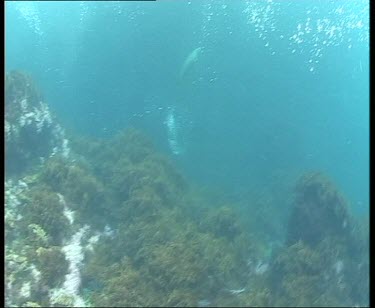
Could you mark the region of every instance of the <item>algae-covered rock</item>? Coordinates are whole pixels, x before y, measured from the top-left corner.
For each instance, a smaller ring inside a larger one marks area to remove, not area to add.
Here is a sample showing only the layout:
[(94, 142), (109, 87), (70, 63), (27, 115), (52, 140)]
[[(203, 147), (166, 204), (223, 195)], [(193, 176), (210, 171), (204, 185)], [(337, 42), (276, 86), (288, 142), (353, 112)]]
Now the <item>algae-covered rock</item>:
[(35, 229), (29, 227), (31, 224), (39, 226), (49, 237), (52, 245), (61, 245), (63, 240), (71, 234), (69, 219), (64, 215), (64, 209), (60, 202), (58, 195), (54, 192), (46, 185), (39, 185), (31, 188), (27, 193), (28, 200), (23, 209), (24, 219), (21, 221), (24, 226), (24, 235), (26, 238), (30, 235), (35, 238)]
[(351, 219), (348, 213), (348, 205), (346, 200), (329, 179), (322, 174), (318, 173), (311, 174), (307, 174), (301, 177), (296, 185), (295, 198), (291, 215), (288, 225), (288, 231), (287, 240), (288, 244), (292, 244), (301, 240), (310, 245), (316, 245), (324, 238), (329, 236), (350, 237)]
[(46, 158), (59, 153), (67, 157), (70, 151), (67, 140), (63, 129), (57, 122), (56, 118), (51, 112), (37, 88), (30, 75), (20, 71), (12, 71), (6, 74), (5, 83), (5, 158), (6, 162), (5, 167), (8, 176), (21, 174), (32, 168)]
[(69, 264), (65, 257), (64, 253), (62, 252), (60, 247), (52, 246), (53, 247), (45, 248), (41, 247), (37, 249), (36, 253), (38, 257), (36, 265), (42, 269), (41, 274), (41, 283), (51, 288), (58, 286), (64, 281), (64, 277), (68, 272), (68, 268)]
[[(313, 173), (302, 176), (296, 186), (296, 194), (288, 226), (286, 245), (272, 261), (268, 281), (272, 294), (271, 306), (352, 306), (360, 303), (367, 304), (366, 288), (361, 282), (368, 280), (368, 274), (365, 269), (359, 273), (357, 264), (366, 264), (366, 250), (363, 245), (364, 239), (363, 235), (356, 231), (358, 222), (349, 214), (349, 204), (330, 180), (320, 173)], [(358, 292), (358, 284), (363, 286), (362, 292)]]

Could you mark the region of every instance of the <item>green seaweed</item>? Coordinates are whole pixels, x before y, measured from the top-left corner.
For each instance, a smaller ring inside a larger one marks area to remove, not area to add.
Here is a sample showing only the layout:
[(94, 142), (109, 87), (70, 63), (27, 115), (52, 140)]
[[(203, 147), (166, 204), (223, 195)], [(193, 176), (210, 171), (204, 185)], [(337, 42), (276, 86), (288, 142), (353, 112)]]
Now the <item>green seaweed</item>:
[(103, 185), (93, 174), (88, 165), (82, 162), (72, 163), (61, 157), (54, 157), (46, 161), (44, 168), (41, 170), (40, 175), (41, 181), (47, 183), (54, 190), (63, 194), (70, 209), (76, 212), (76, 219), (83, 223), (89, 223), (96, 226), (103, 227), (102, 221), (105, 216), (103, 213), (105, 210), (105, 204), (108, 208), (110, 205), (110, 200), (106, 196)]
[(92, 299), (96, 306), (109, 307), (117, 306), (120, 307), (137, 307), (152, 306), (157, 303), (158, 293), (149, 286), (136, 269), (134, 269), (129, 258), (124, 257), (119, 264), (112, 264), (105, 272), (106, 277), (103, 292), (98, 292), (93, 294)]
[(68, 272), (68, 268), (69, 264), (65, 257), (64, 253), (62, 252), (60, 247), (56, 246), (52, 246), (48, 248), (41, 247), (37, 249), (36, 253), (38, 257), (36, 264), (38, 267), (42, 269), (41, 276), (41, 283), (52, 288), (60, 286), (63, 281), (65, 276)]
[(46, 234), (50, 239), (50, 243), (53, 245), (61, 245), (62, 241), (71, 234), (69, 226), (70, 225), (68, 220), (63, 213), (64, 209), (63, 205), (60, 202), (58, 195), (47, 186), (43, 184), (31, 188), (25, 195), (26, 201), (23, 212), (24, 218), (22, 221), (24, 236), (27, 238), (35, 238), (35, 233), (29, 226), (32, 224), (38, 225)]

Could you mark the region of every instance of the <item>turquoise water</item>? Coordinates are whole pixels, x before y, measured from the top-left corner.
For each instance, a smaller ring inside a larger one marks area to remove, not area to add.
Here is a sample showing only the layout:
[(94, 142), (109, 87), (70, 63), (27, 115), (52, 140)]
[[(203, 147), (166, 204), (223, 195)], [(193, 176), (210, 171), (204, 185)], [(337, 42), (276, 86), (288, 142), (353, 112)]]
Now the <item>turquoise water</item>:
[[(213, 184), (231, 193), (270, 184), (277, 185), (303, 170), (318, 169), (328, 173), (335, 180), (352, 202), (355, 210), (366, 212), (368, 208), (369, 130), (369, 33), (367, 1), (280, 1), (202, 1), (110, 2), (6, 2), (6, 70), (20, 68), (30, 72), (43, 90), (47, 101), (64, 125), (78, 132), (98, 136), (109, 136), (126, 126), (137, 126), (148, 132), (158, 146), (175, 157), (195, 180)], [(203, 48), (198, 58), (181, 83), (178, 79), (178, 74), (186, 57), (197, 47)], [(174, 156), (168, 138), (177, 138), (178, 153)], [(166, 121), (173, 110), (174, 128), (168, 127)]]
[[(98, 305), (230, 306), (367, 305), (368, 289), (367, 227), (369, 204), (369, 4), (365, 1), (217, 1), (179, 1), (133, 2), (7, 1), (5, 17), (5, 71), (21, 70), (32, 77), (15, 72), (7, 75), (5, 124), (8, 162), (6, 189), (6, 296), (8, 305), (64, 303), (69, 306)], [(54, 118), (29, 84), (33, 79)], [(138, 128), (114, 139), (117, 133), (131, 127)], [(61, 287), (69, 296), (51, 294)], [(67, 262), (54, 263), (63, 253)], [(24, 168), (29, 170), (19, 178), (17, 172)], [(323, 176), (308, 172), (322, 172), (332, 183)], [(147, 143), (147, 138), (154, 144), (156, 151)]]

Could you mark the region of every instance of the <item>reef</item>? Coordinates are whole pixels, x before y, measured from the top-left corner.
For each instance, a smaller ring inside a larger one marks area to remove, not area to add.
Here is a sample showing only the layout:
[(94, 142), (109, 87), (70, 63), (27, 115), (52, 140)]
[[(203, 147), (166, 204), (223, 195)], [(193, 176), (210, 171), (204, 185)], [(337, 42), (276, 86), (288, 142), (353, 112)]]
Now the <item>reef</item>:
[(8, 176), (15, 174), (22, 174), (32, 167), (49, 157), (59, 153), (65, 156), (69, 155), (68, 139), (65, 138), (65, 132), (57, 121), (55, 116), (51, 112), (30, 76), (24, 72), (16, 71), (11, 71), (5, 75), (5, 121), (4, 125), (5, 133), (5, 168)]
[[(194, 188), (169, 158), (158, 152), (149, 139), (136, 129), (130, 128), (109, 139), (89, 139), (85, 137), (69, 136), (69, 152), (63, 151), (64, 135), (55, 135), (58, 119), (36, 121), (20, 126), (20, 119), (24, 114), (42, 108), (41, 97), (26, 74), (15, 72), (7, 75), (6, 88), (7, 111), (6, 119), (12, 126), (7, 141), (18, 156), (6, 161), (8, 165), (5, 190), (5, 298), (7, 306), (41, 307), (46, 306), (72, 307), (93, 306), (113, 307), (156, 306), (196, 306), (200, 307), (249, 306), (368, 306), (369, 289), (368, 232), (368, 219), (360, 223), (350, 215), (350, 204), (327, 177), (318, 173), (303, 175), (297, 182), (290, 211), (285, 241), (276, 249), (245, 226), (235, 205), (226, 200), (205, 195)], [(36, 139), (26, 142), (18, 135), (25, 127)], [(48, 137), (39, 139), (37, 122)], [(35, 151), (38, 146), (45, 149), (42, 160), (38, 158), (41, 152)], [(19, 159), (23, 163), (20, 169), (12, 168)]]

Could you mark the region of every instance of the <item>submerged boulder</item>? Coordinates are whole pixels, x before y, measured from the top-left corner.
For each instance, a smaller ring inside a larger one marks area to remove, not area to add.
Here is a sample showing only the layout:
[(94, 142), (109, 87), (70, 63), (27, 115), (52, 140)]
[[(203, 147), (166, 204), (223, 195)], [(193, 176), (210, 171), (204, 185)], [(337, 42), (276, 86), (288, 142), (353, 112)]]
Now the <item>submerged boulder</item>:
[(350, 238), (351, 218), (348, 213), (348, 206), (347, 202), (340, 192), (336, 188), (330, 180), (320, 173), (315, 173), (302, 176), (297, 183), (295, 191), (295, 199), (293, 204), (292, 211), (288, 226), (287, 244), (292, 245), (300, 240), (309, 245), (314, 246), (321, 242), (324, 238), (329, 237)]
[(312, 306), (368, 306), (368, 301), (368, 270), (368, 250), (365, 243), (369, 240), (361, 233), (357, 220), (349, 213), (349, 204), (333, 183), (327, 177), (320, 173), (309, 173), (302, 176), (297, 182), (294, 201), (288, 225), (286, 244), (272, 260), (267, 284), (271, 289), (273, 295), (270, 306)]

